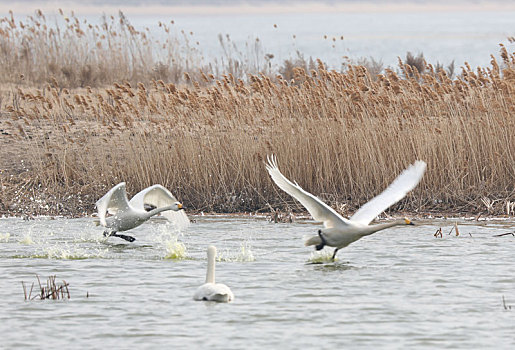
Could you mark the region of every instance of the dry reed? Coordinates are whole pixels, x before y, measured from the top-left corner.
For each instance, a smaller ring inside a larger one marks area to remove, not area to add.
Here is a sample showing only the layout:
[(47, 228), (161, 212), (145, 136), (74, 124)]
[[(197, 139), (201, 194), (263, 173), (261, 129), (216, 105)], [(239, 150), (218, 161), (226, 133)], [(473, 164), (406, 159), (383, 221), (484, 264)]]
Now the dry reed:
[(222, 212), (269, 211), (270, 206), (290, 212), (304, 210), (273, 185), (262, 164), (267, 154), (277, 153), (279, 164), (286, 176), (297, 181), (301, 186), (349, 214), (388, 185), (399, 172), (417, 158), (428, 162), (428, 170), (421, 184), (390, 210), (417, 212), (439, 211), (464, 212), (483, 212), (488, 202), (488, 214), (502, 214), (515, 199), (515, 98), (515, 56), (501, 46), (501, 64), (492, 56), (491, 66), (472, 70), (467, 64), (453, 81), (445, 71), (426, 63), (422, 72), (401, 61), (397, 72), (387, 68), (383, 74), (373, 75), (363, 66), (350, 66), (343, 72), (329, 71), (320, 60), (308, 70), (295, 65), (288, 80), (266, 74), (253, 74), (246, 81), (228, 73), (217, 79), (213, 74), (182, 74), (188, 85), (175, 84), (159, 80), (135, 83), (134, 76), (128, 73), (110, 87), (69, 89), (61, 86), (64, 76), (54, 78), (40, 88), (20, 86), (2, 91), (0, 127), (5, 133), (0, 139), (7, 155), (0, 160), (0, 213), (19, 215), (55, 214), (80, 215), (93, 211), (93, 203), (114, 184), (126, 180), (131, 194), (156, 182), (168, 187), (192, 210)]
[(110, 85), (119, 81), (128, 81), (134, 84), (141, 82), (148, 83), (152, 80), (161, 80), (174, 83), (187, 82), (186, 73), (199, 81), (203, 81), (201, 77), (212, 75), (219, 77), (223, 74), (231, 74), (239, 78), (251, 73), (270, 71), (273, 55), (264, 53), (258, 37), (242, 51), (231, 40), (229, 36), (220, 36), (220, 40), (223, 56), (212, 62), (205, 62), (203, 55), (194, 39), (193, 34), (176, 28), (173, 21), (166, 23), (160, 22), (156, 32), (151, 33), (149, 27), (139, 31), (132, 25), (127, 17), (120, 11), (118, 16), (102, 16), (99, 24), (94, 24), (75, 16), (73, 12), (66, 14), (60, 9), (57, 18), (48, 18), (38, 9), (33, 16), (29, 16), (22, 20), (17, 20), (11, 11), (7, 17), (0, 18), (0, 83), (12, 83), (31, 86), (41, 86), (54, 79), (67, 88)]
[(22, 285), (23, 287), (25, 300), (33, 300), (38, 297), (41, 300), (50, 299), (57, 300), (66, 298), (70, 300), (70, 293), (68, 288), (69, 284), (63, 280), (63, 284), (60, 285), (56, 283), (56, 276), (49, 276), (46, 285), (42, 285), (40, 279), (38, 275), (35, 275), (38, 281), (39, 289), (39, 293), (33, 296), (32, 295), (34, 284), (33, 282), (30, 289), (28, 292), (24, 282), (22, 280)]

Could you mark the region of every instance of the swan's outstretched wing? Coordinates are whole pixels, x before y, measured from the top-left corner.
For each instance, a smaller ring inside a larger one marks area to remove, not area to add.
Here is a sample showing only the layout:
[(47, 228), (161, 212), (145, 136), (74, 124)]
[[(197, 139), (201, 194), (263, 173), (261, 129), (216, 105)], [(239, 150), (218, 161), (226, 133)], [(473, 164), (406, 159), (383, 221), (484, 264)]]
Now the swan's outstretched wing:
[(106, 213), (115, 214), (119, 211), (124, 211), (128, 209), (129, 205), (127, 197), (126, 190), (125, 181), (115, 186), (110, 190), (101, 198), (95, 204), (97, 209), (100, 222), (101, 225), (106, 226)]
[[(145, 210), (145, 205), (150, 205), (158, 208), (172, 205), (179, 200), (167, 189), (161, 185), (157, 184), (144, 189), (136, 194), (129, 202), (130, 205), (139, 210)], [(188, 227), (190, 222), (184, 210), (174, 211), (170, 210), (160, 213), (170, 221), (175, 223), (180, 229)]]
[(307, 209), (315, 221), (323, 222), (326, 228), (331, 228), (344, 225), (348, 225), (349, 221), (345, 219), (330, 207), (315, 196), (301, 188), (299, 185), (288, 180), (280, 171), (277, 166), (275, 156), (272, 155), (271, 157), (267, 157), (268, 161), (266, 168), (273, 180), (277, 185), (277, 186), (297, 200)]
[(368, 224), (381, 213), (389, 207), (405, 197), (408, 192), (415, 188), (420, 181), (426, 169), (426, 162), (418, 160), (406, 169), (380, 194), (362, 206), (349, 220), (363, 224)]

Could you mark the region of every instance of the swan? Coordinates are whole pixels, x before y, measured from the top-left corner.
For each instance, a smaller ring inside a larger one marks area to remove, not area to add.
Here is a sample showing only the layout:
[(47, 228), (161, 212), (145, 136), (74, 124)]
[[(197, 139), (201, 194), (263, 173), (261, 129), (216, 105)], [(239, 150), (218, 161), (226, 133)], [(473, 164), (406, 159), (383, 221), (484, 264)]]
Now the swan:
[(194, 300), (200, 300), (222, 302), (230, 302), (234, 300), (234, 296), (232, 292), (229, 287), (224, 284), (219, 283), (215, 283), (215, 267), (216, 247), (210, 245), (207, 250), (208, 262), (206, 278), (206, 282), (202, 285), (198, 287), (193, 297)]
[(365, 204), (347, 220), (315, 196), (301, 188), (297, 183), (292, 183), (281, 173), (277, 165), (276, 158), (273, 154), (271, 157), (267, 157), (268, 163), (266, 167), (271, 177), (278, 187), (300, 202), (308, 211), (315, 221), (323, 222), (324, 228), (318, 230), (318, 235), (308, 238), (305, 242), (306, 246), (315, 245), (316, 250), (321, 250), (325, 246), (336, 247), (332, 256), (333, 262), (339, 249), (343, 248), (363, 237), (384, 229), (399, 225), (414, 225), (408, 218), (369, 226), (370, 222), (386, 209), (400, 200), (419, 183), (426, 169), (425, 161), (418, 160), (406, 169), (380, 194)]
[[(139, 192), (129, 201), (127, 197), (125, 182), (121, 182), (110, 190), (101, 198), (96, 203), (96, 207), (98, 212), (99, 224), (105, 227), (104, 236), (115, 236), (132, 242), (136, 239), (131, 236), (117, 234), (118, 231), (126, 231), (134, 228), (140, 225), (158, 213), (162, 213), (168, 220), (176, 222), (182, 228), (187, 227), (189, 220), (183, 209), (183, 205), (164, 187), (157, 184), (149, 187)], [(108, 217), (107, 214), (113, 215)]]

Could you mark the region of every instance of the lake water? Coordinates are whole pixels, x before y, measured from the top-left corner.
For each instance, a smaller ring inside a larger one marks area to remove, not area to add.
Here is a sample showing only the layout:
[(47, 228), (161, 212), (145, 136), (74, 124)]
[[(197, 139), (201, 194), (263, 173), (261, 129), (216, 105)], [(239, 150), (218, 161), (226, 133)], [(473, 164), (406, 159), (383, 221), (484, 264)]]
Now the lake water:
[[(275, 348), (287, 349), (310, 348), (396, 349), (401, 348), (506, 349), (515, 347), (513, 328), (515, 314), (514, 237), (493, 235), (514, 231), (515, 221), (459, 221), (460, 235), (448, 234), (455, 222), (450, 220), (421, 221), (418, 226), (389, 229), (365, 238), (340, 251), (336, 263), (323, 261), (332, 251), (323, 252), (320, 259), (313, 255), (313, 249), (303, 246), (303, 237), (315, 233), (318, 226), (310, 221), (274, 224), (263, 218), (198, 216), (186, 232), (179, 233), (163, 220), (155, 219), (131, 231), (137, 239), (133, 244), (113, 237), (106, 240), (91, 218), (75, 219), (0, 219), (0, 301), (0, 332), (4, 349), (49, 347), (100, 348), (176, 348), (254, 349)], [(235, 295), (235, 302), (227, 304), (194, 301), (192, 297), (196, 288), (204, 282), (206, 266), (206, 247), (211, 244), (218, 247), (217, 281), (229, 285)], [(25, 300), (21, 281), (30, 286), (37, 273), (44, 282), (50, 274), (69, 282), (70, 300)], [(441, 226), (444, 237), (435, 239), (434, 233)]]
[(218, 57), (222, 56), (220, 46), (217, 38), (217, 34), (229, 34), (241, 52), (246, 53), (246, 42), (251, 48), (255, 39), (259, 37), (264, 53), (274, 54), (273, 64), (281, 65), (284, 59), (295, 57), (298, 50), (307, 58), (312, 57), (321, 59), (333, 68), (339, 69), (343, 62), (348, 62), (345, 56), (354, 61), (364, 57), (383, 62), (384, 66), (397, 66), (399, 56), (404, 60), (408, 51), (416, 55), (422, 52), (428, 62), (435, 64), (439, 62), (446, 66), (455, 60), (456, 69), (467, 62), (473, 67), (490, 65), (491, 55), (499, 56), (499, 44), (503, 43), (513, 51), (515, 45), (508, 43), (507, 36), (515, 36), (515, 11), (482, 11), (470, 12), (466, 11), (392, 12), (354, 12), (269, 14), (187, 15), (140, 17), (130, 17), (138, 25), (151, 27), (157, 23), (156, 18), (166, 23), (173, 17), (177, 29), (183, 30), (187, 33), (192, 32), (191, 42), (199, 41), (199, 47), (207, 56)]

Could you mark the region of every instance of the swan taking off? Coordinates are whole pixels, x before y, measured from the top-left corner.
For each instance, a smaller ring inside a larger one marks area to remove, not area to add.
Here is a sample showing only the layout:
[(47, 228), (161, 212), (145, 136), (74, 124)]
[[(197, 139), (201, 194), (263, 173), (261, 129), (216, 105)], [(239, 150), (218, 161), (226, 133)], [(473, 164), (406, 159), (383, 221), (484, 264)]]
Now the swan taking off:
[(233, 294), (229, 287), (224, 284), (215, 283), (215, 268), (216, 248), (213, 246), (209, 246), (207, 251), (208, 261), (207, 271), (206, 278), (206, 282), (197, 289), (193, 297), (194, 300), (200, 300), (222, 302), (231, 302), (234, 298)]
[(305, 243), (306, 246), (315, 245), (317, 250), (321, 250), (326, 245), (336, 248), (332, 257), (333, 262), (338, 250), (365, 236), (372, 234), (380, 230), (399, 225), (414, 225), (409, 219), (396, 220), (392, 222), (374, 225), (368, 225), (372, 220), (389, 207), (400, 200), (419, 183), (426, 169), (426, 162), (418, 160), (406, 169), (380, 194), (365, 204), (349, 219), (345, 219), (329, 206), (310, 193), (302, 189), (299, 185), (288, 180), (278, 169), (275, 156), (271, 155), (268, 159), (266, 167), (270, 175), (277, 186), (297, 200), (307, 209), (315, 221), (323, 222), (325, 228), (318, 231), (318, 235), (308, 238)]
[[(114, 187), (96, 202), (96, 206), (100, 224), (105, 227), (104, 236), (115, 236), (132, 242), (136, 239), (131, 236), (116, 234), (119, 231), (127, 231), (140, 225), (156, 214), (161, 213), (169, 220), (176, 223), (182, 228), (189, 226), (189, 220), (183, 209), (182, 205), (167, 189), (162, 186), (157, 184), (147, 188), (138, 193), (128, 202), (126, 191), (126, 184), (123, 182)], [(107, 218), (107, 214), (113, 215)]]

